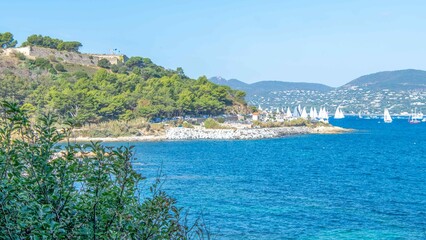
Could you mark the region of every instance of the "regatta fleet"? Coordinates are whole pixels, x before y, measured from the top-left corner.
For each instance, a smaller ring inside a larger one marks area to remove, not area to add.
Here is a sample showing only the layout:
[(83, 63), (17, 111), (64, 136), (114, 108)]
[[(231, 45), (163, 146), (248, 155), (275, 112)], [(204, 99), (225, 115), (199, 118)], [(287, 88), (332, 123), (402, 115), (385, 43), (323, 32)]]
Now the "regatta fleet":
[[(316, 107), (310, 107), (308, 112), (307, 107), (303, 107), (300, 105), (294, 107), (292, 112), (290, 107), (284, 108), (285, 107), (278, 108), (271, 107), (268, 109), (263, 110), (259, 104), (258, 110), (263, 116), (262, 121), (276, 121), (281, 122), (287, 120), (297, 119), (300, 118), (312, 121), (316, 121), (328, 123), (329, 119), (329, 115), (328, 110), (324, 107), (320, 107), (318, 112)], [(416, 124), (422, 122), (426, 122), (426, 118), (421, 112), (417, 112), (416, 107), (409, 116), (409, 124)], [(384, 108), (383, 117), (384, 123), (392, 123), (393, 121), (392, 117), (388, 108)], [(346, 117), (343, 111), (341, 106), (338, 106), (335, 111), (333, 118), (336, 119), (342, 119)], [(368, 116), (362, 116), (361, 112), (358, 113), (358, 118), (372, 119)]]

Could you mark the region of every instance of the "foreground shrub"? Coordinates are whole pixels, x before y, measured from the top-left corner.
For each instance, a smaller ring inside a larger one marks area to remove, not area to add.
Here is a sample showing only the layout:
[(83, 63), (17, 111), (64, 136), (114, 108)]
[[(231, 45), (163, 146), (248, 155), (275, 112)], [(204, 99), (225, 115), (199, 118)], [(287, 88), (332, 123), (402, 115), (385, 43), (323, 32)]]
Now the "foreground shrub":
[(139, 196), (137, 187), (144, 178), (132, 169), (132, 148), (121, 147), (117, 148), (105, 147), (98, 143), (92, 143), (81, 146), (66, 143), (61, 146), (57, 143), (67, 137), (69, 130), (60, 131), (54, 127), (55, 119), (50, 116), (43, 116), (37, 124), (31, 124), (25, 112), (15, 104), (1, 103), (0, 137), (0, 237), (8, 239), (183, 239), (209, 237), (197, 222), (192, 226), (186, 225), (186, 218), (182, 216), (182, 209), (176, 207), (176, 200), (157, 187), (158, 183), (151, 187), (151, 196), (143, 199)]

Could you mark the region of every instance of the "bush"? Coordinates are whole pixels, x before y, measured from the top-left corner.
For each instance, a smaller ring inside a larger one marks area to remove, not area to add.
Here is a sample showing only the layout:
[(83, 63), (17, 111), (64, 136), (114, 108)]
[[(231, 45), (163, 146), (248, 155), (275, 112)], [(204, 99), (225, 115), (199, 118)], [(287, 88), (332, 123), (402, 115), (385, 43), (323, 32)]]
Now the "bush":
[(211, 118), (209, 118), (204, 121), (204, 127), (207, 129), (220, 129), (222, 128), (220, 124), (221, 123), (219, 123), (213, 119)]
[(224, 123), (225, 122), (225, 118), (221, 117), (220, 117), (216, 119), (218, 123)]
[(26, 60), (26, 57), (23, 53), (19, 52), (14, 52), (15, 58), (16, 56), (19, 60), (23, 61)]
[(52, 66), (49, 60), (48, 60), (44, 58), (38, 58), (34, 61), (34, 65), (41, 68), (42, 69), (48, 69), (52, 67)]
[(55, 65), (55, 69), (60, 72), (65, 72), (66, 70), (62, 64), (60, 63), (59, 63)]
[(127, 74), (128, 68), (126, 66), (122, 66), (120, 67), (119, 68), (118, 73), (123, 74)]
[(190, 123), (186, 121), (185, 120), (182, 124), (182, 127), (187, 128), (194, 128), (194, 126)]
[(108, 69), (111, 67), (111, 63), (106, 59), (101, 59), (99, 60), (97, 65), (100, 67)]
[(111, 66), (111, 70), (113, 73), (117, 73), (119, 70), (119, 66), (116, 64), (112, 64)]
[(203, 238), (207, 232), (196, 221), (194, 227), (185, 225), (186, 218), (182, 216), (181, 209), (176, 207), (176, 201), (160, 189), (158, 180), (151, 188), (151, 197), (142, 199), (136, 190), (144, 178), (132, 169), (132, 148), (122, 147), (116, 148), (104, 147), (99, 143), (92, 143), (80, 146), (67, 143), (61, 146), (57, 143), (69, 134), (69, 130), (59, 130), (55, 128), (55, 118), (44, 115), (36, 125), (29, 122), (26, 114), (17, 105), (3, 102), (0, 107), (0, 197), (1, 203), (0, 236), (9, 239), (170, 239)]

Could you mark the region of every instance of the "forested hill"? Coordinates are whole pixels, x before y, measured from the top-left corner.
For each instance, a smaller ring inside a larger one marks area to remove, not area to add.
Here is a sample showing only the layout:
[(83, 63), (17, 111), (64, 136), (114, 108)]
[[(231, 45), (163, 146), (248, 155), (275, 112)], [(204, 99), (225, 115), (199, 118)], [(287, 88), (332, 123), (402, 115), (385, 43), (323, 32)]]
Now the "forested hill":
[[(244, 99), (245, 93), (225, 86), (220, 86), (211, 82), (205, 77), (201, 77), (195, 80), (187, 77), (181, 68), (171, 70), (155, 64), (148, 58), (142, 57), (134, 57), (112, 64), (110, 60), (101, 59), (94, 66), (71, 63), (57, 56), (68, 56), (72, 54), (82, 57), (87, 57), (79, 54), (78, 50), (82, 43), (74, 41), (68, 42), (39, 35), (31, 35), (23, 45), (31, 47), (46, 48), (45, 52), (54, 53), (44, 57), (36, 57), (13, 50), (16, 44), (12, 34), (8, 35), (5, 41), (5, 34), (0, 33), (0, 100), (18, 101), (28, 110), (36, 113), (55, 112), (64, 119), (71, 118), (81, 124), (119, 119), (128, 120), (135, 118), (171, 117), (189, 115), (214, 115), (226, 113), (241, 113), (247, 111), (247, 106)], [(88, 56), (92, 59), (98, 55)]]
[(373, 90), (387, 89), (400, 91), (401, 90), (426, 89), (426, 71), (411, 69), (405, 69), (407, 70), (385, 71), (362, 76), (342, 86), (344, 88), (355, 87), (360, 87)]

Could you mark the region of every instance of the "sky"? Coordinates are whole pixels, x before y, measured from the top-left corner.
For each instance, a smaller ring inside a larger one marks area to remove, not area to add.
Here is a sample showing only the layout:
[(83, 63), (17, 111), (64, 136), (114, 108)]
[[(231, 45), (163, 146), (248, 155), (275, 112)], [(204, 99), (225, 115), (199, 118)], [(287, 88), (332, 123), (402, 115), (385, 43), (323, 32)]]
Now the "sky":
[(41, 34), (69, 41), (79, 41), (84, 45), (80, 52), (93, 53), (109, 53), (113, 48), (128, 56), (141, 56), (151, 58), (155, 63), (171, 69), (182, 67), (187, 75), (194, 78), (204, 75), (208, 77), (219, 76), (228, 79), (234, 78), (249, 83), (265, 80), (272, 80), (321, 83), (335, 87), (340, 86), (360, 76), (381, 71), (404, 69), (426, 69), (426, 1), (409, 0), (405, 1), (381, 0), (333, 1), (329, 0), (315, 1), (296, 0), (292, 1), (276, 0), (182, 0), (140, 1), (75, 0), (71, 1), (59, 0), (50, 1), (16, 0), (1, 3), (0, 32), (12, 32), (19, 43), (23, 43), (30, 34)]

